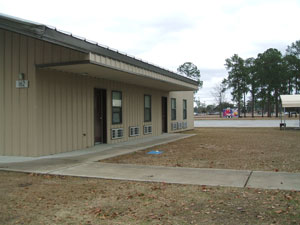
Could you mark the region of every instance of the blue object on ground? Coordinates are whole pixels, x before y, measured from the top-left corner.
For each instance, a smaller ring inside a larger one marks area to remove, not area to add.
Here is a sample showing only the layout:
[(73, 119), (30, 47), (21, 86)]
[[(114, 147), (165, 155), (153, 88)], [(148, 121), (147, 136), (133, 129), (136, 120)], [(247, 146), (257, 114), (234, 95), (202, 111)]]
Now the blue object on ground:
[(146, 154), (151, 154), (156, 155), (161, 154), (164, 152), (162, 151), (154, 150), (149, 152)]

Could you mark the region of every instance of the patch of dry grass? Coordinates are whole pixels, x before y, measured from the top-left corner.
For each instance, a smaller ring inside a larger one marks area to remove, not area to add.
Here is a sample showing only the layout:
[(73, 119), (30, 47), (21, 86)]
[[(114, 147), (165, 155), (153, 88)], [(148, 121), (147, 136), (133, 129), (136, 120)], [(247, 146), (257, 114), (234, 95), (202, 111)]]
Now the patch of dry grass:
[(96, 179), (27, 174), (0, 171), (0, 224), (131, 224), (251, 224), (300, 224), (300, 192), (216, 187), (209, 187), (201, 186), (119, 181)]
[[(130, 154), (104, 160), (104, 162), (137, 164), (179, 167), (214, 168), (256, 170), (275, 171), (300, 172), (300, 132), (291, 130), (280, 131), (278, 128), (198, 128), (185, 133), (195, 133), (196, 135), (192, 137), (167, 144), (161, 145), (154, 148), (148, 149)], [(160, 155), (148, 155), (147, 152), (154, 149), (165, 151)]]

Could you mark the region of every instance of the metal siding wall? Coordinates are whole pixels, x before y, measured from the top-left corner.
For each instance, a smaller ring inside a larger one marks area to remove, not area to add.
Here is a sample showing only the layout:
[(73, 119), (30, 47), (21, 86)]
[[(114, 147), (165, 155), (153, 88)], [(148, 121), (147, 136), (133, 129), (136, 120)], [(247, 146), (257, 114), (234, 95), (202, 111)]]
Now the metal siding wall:
[[(151, 136), (161, 135), (161, 96), (169, 97), (169, 93), (123, 83), (49, 70), (40, 70), (36, 71), (35, 64), (42, 64), (87, 59), (87, 54), (82, 53), (7, 31), (0, 30), (0, 45), (1, 49), (0, 56), (0, 102), (3, 106), (0, 110), (0, 141), (0, 155), (38, 156), (70, 151), (89, 147), (94, 145), (94, 88), (102, 88), (107, 90), (107, 143), (114, 143)], [(123, 123), (119, 125), (111, 125), (111, 90), (122, 91), (123, 103)], [(144, 94), (152, 95), (152, 123), (144, 123)], [(25, 73), (25, 79), (29, 80), (29, 88), (23, 89), (16, 89), (15, 84), (20, 72)], [(142, 70), (102, 57), (96, 58), (113, 66), (119, 66), (129, 70), (138, 72)], [(123, 139), (111, 140), (111, 128), (121, 127), (125, 130)], [(188, 114), (189, 128), (193, 127), (190, 121), (192, 117), (192, 96), (191, 92), (187, 95), (188, 105)], [(140, 136), (134, 137), (129, 137), (129, 126), (140, 126)], [(143, 135), (143, 124), (153, 124), (153, 134)], [(168, 121), (170, 125), (170, 103), (168, 103)], [(179, 107), (182, 103), (177, 101), (179, 117)], [(158, 76), (153, 72), (150, 76)]]
[(12, 94), (12, 118), (13, 116), (12, 123), (12, 147), (14, 155), (19, 155), (20, 153), (20, 127), (21, 129), (20, 122), (20, 114), (19, 116), (20, 111), (19, 108), (21, 108), (20, 103), (20, 90), (22, 89), (16, 89), (15, 87), (15, 83), (14, 81), (18, 79), (18, 74), (20, 70), (20, 66), (19, 53), (20, 55), (19, 42), (20, 36), (17, 34), (13, 34), (12, 39), (12, 80), (10, 88), (11, 88)]
[(11, 88), (12, 84), (12, 71), (11, 73), (12, 65), (12, 33), (8, 32), (4, 32), (5, 34), (5, 50), (4, 48), (5, 55), (4, 74), (5, 86), (4, 84), (5, 90), (5, 101), (4, 106), (5, 112), (4, 116), (5, 120), (4, 140), (5, 144), (4, 155), (14, 155), (14, 151), (12, 147), (12, 135), (13, 137), (12, 128), (12, 123), (13, 119), (12, 114), (12, 92)]
[(27, 66), (28, 64), (27, 70), (28, 78), (30, 87), (27, 95), (28, 111), (28, 130), (27, 128), (28, 136), (28, 144), (27, 155), (38, 155), (38, 151), (39, 151), (37, 147), (38, 140), (37, 139), (37, 86), (36, 82), (35, 65), (34, 67), (35, 61), (35, 40), (31, 38), (28, 38), (27, 41), (28, 46), (27, 49)]
[(188, 125), (188, 129), (194, 129), (194, 96), (193, 92), (190, 92), (187, 97), (187, 117)]
[[(29, 127), (28, 120), (28, 89), (20, 89), (19, 96), (20, 105), (19, 106), (19, 122), (20, 130), (19, 128), (20, 136), (19, 153), (22, 155), (28, 155), (29, 148), (28, 147), (28, 134), (29, 136), (28, 129), (28, 125)], [(28, 40), (25, 36), (21, 36), (19, 41), (20, 45), (19, 52), (20, 67), (20, 71), (24, 71), (25, 73), (26, 79), (28, 79)], [(23, 150), (23, 146), (26, 146), (25, 151), (26, 152), (22, 152)]]
[[(168, 95), (166, 93), (133, 85), (129, 85), (122, 83), (82, 76), (74, 74), (66, 73), (50, 70), (38, 70), (38, 78), (44, 86), (38, 90), (42, 93), (38, 93), (45, 98), (39, 100), (39, 104), (42, 105), (42, 110), (43, 118), (40, 122), (42, 126), (41, 134), (43, 134), (41, 148), (45, 148), (43, 154), (50, 154), (75, 150), (93, 146), (94, 144), (94, 101), (94, 88), (100, 88), (107, 90), (107, 139), (108, 143), (115, 143), (127, 141), (133, 139), (143, 138), (143, 124), (152, 124), (153, 128), (153, 133), (145, 136), (155, 136), (161, 134), (161, 97)], [(123, 106), (123, 119), (122, 124), (112, 125), (111, 116), (111, 92), (114, 90), (122, 92)], [(152, 122), (148, 123), (144, 123), (144, 95), (149, 93), (152, 97)], [(124, 137), (120, 139), (111, 140), (111, 128), (124, 128)], [(140, 130), (140, 135), (135, 137), (129, 137), (129, 126), (139, 126)], [(43, 102), (48, 102), (52, 98), (49, 105)]]
[[(64, 118), (56, 117), (60, 112), (51, 110), (46, 111), (43, 107), (49, 105), (54, 106), (56, 99), (62, 98), (64, 90), (57, 88), (59, 84), (53, 82), (51, 87), (42, 80), (37, 80), (36, 73), (35, 64), (48, 63), (75, 60), (80, 60), (88, 58), (86, 54), (78, 52), (72, 51), (68, 49), (8, 31), (0, 29), (0, 131), (0, 155), (34, 156), (43, 155), (50, 153), (55, 153), (54, 149), (63, 144), (64, 133), (66, 133), (65, 129)], [(20, 89), (16, 88), (16, 80), (18, 80), (18, 73), (25, 73), (25, 79), (29, 81), (29, 88)], [(56, 129), (56, 127), (64, 127), (61, 132), (55, 134), (55, 145), (46, 138), (47, 134), (52, 135), (46, 129)], [(64, 108), (62, 100), (61, 105), (53, 108)], [(51, 96), (48, 94), (54, 90), (55, 94)], [(46, 119), (44, 123), (40, 124), (39, 121)], [(43, 92), (43, 96), (38, 94)]]
[(67, 148), (66, 148), (69, 152), (72, 148), (73, 150), (73, 133), (72, 135), (73, 127), (73, 116), (72, 118), (73, 113), (72, 106), (73, 108), (72, 95), (72, 81), (70, 76), (66, 76), (65, 79), (66, 84), (65, 87), (65, 92), (66, 98), (67, 104), (66, 102), (67, 107), (66, 112), (66, 126), (67, 138), (65, 139), (67, 142), (66, 144)]
[[(123, 123), (119, 125), (111, 125), (111, 120), (108, 121), (108, 128), (115, 128), (122, 127), (124, 130), (124, 136), (122, 139), (108, 140), (112, 143), (116, 143), (134, 139), (139, 139), (144, 137), (160, 135), (162, 133), (161, 120), (161, 97), (168, 94), (163, 92), (155, 90), (132, 85), (122, 84), (120, 82), (120, 86), (114, 86), (114, 90), (121, 90), (123, 97)], [(144, 94), (148, 94), (152, 96), (152, 122), (144, 122)], [(129, 126), (138, 126), (140, 129), (140, 136), (129, 137)], [(143, 125), (152, 125), (153, 129), (152, 134), (144, 135), (143, 132)], [(111, 98), (109, 100), (111, 103)]]
[[(68, 88), (66, 85), (64, 89), (63, 87), (60, 91), (61, 97), (60, 101), (61, 113), (60, 123), (61, 125), (60, 130), (61, 128), (61, 148), (62, 150), (67, 149), (67, 134), (68, 136), (67, 129), (67, 117), (68, 119), (67, 112), (67, 92)], [(67, 83), (66, 81), (66, 77), (62, 77), (62, 81), (65, 83)]]
[[(156, 92), (152, 91), (152, 116), (153, 134), (156, 135), (160, 135), (162, 132), (162, 96), (167, 93), (160, 92)], [(144, 123), (145, 125), (152, 124), (147, 122), (148, 123)], [(148, 136), (147, 134), (146, 136)]]
[[(33, 39), (17, 34), (3, 30), (0, 30), (1, 60), (0, 58), (1, 68), (0, 80), (1, 102), (1, 130), (0, 134), (1, 138), (0, 151), (0, 155), (34, 155), (34, 151), (36, 150), (36, 114), (35, 93), (36, 89), (35, 80), (34, 52)], [(25, 79), (29, 81), (29, 88), (19, 89), (16, 88), (16, 80), (18, 80), (18, 74), (22, 72), (25, 74)]]
[(5, 34), (1, 29), (0, 32), (0, 155), (4, 155), (5, 151), (5, 141), (4, 137), (5, 133), (4, 131), (5, 125), (5, 117), (4, 119), (5, 113), (5, 74), (4, 70), (5, 60), (4, 53), (5, 55)]
[(43, 85), (43, 87), (39, 89), (39, 94), (44, 98), (40, 98), (38, 104), (41, 105), (41, 111), (42, 117), (39, 123), (41, 123), (40, 132), (42, 135), (40, 146), (44, 150), (43, 154), (51, 154), (65, 152), (92, 146), (91, 135), (93, 134), (92, 130), (91, 121), (93, 118), (91, 114), (91, 110), (92, 106), (91, 101), (93, 98), (92, 90), (89, 86), (89, 79), (76, 75), (64, 73), (56, 71), (46, 70), (38, 70), (37, 74), (40, 81)]
[[(174, 132), (172, 131), (171, 130), (171, 123), (174, 122), (180, 122), (187, 121), (187, 129), (192, 129), (194, 128), (194, 124), (193, 105), (193, 92), (191, 91), (178, 91), (174, 92), (170, 92), (170, 94), (169, 98), (175, 98), (176, 100), (176, 120), (173, 121), (169, 120), (169, 124), (168, 127), (170, 132)], [(183, 99), (186, 99), (187, 101), (187, 120), (183, 120)], [(171, 115), (171, 110), (168, 110), (168, 116), (170, 119)], [(168, 107), (171, 109), (171, 104), (169, 99)], [(175, 132), (184, 130), (182, 129), (178, 130), (175, 131)]]
[[(81, 104), (85, 96), (81, 86), (85, 85), (76, 77), (75, 78), (64, 74), (49, 72), (51, 73), (45, 76), (38, 73), (37, 78), (39, 86), (38, 95), (43, 96), (38, 99), (38, 113), (40, 116), (38, 118), (38, 124), (42, 124), (38, 128), (38, 133), (41, 137), (37, 147), (43, 151), (38, 153), (38, 155), (43, 155), (52, 154), (70, 151), (74, 149), (83, 148), (86, 142), (82, 137), (82, 133), (78, 133), (78, 129), (82, 128), (84, 122), (82, 121), (85, 117)], [(39, 61), (35, 64), (41, 64), (61, 62), (81, 60), (87, 58), (86, 54), (75, 51), (49, 43), (36, 40), (37, 44), (37, 52), (39, 55)]]

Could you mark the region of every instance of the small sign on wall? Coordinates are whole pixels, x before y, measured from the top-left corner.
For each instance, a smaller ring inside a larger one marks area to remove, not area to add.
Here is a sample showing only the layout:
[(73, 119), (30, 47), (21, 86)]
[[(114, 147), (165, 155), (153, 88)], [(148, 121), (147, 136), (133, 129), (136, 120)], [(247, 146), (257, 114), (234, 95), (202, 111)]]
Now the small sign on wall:
[(29, 84), (29, 81), (27, 80), (16, 80), (16, 88), (28, 88)]

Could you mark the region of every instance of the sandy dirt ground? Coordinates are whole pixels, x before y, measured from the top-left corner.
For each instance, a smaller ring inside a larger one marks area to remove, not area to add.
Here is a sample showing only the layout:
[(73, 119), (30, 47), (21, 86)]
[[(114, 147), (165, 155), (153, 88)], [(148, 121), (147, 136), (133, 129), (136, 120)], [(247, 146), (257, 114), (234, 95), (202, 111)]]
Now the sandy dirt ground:
[(188, 185), (179, 185), (159, 183), (133, 182), (97, 179), (28, 174), (0, 171), (0, 224), (6, 225), (15, 224), (106, 224), (170, 224), (174, 225), (195, 224), (300, 224), (300, 192), (234, 188), (211, 187)]
[[(0, 224), (108, 224), (221, 224), (300, 224), (300, 192), (292, 191), (267, 190), (244, 188), (215, 187), (144, 182), (136, 182), (61, 176), (40, 175), (0, 171)], [(200, 128), (186, 133), (196, 133), (194, 137), (155, 147), (154, 150), (164, 150), (162, 155), (150, 155), (146, 154), (150, 149), (106, 160), (106, 162), (115, 162), (170, 166), (244, 169), (300, 172), (300, 132), (292, 131), (281, 131), (277, 128)]]
[[(300, 131), (288, 130), (282, 131), (277, 128), (198, 128), (185, 133), (192, 133), (196, 134), (195, 136), (185, 139), (130, 154), (104, 160), (106, 162), (136, 164), (153, 165), (177, 167), (212, 168), (237, 169), (250, 170), (277, 171), (296, 172), (300, 172)], [(160, 155), (150, 155), (146, 153), (152, 150), (159, 150), (164, 152)]]

